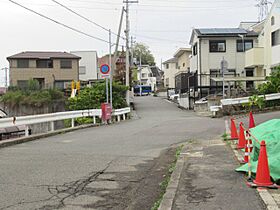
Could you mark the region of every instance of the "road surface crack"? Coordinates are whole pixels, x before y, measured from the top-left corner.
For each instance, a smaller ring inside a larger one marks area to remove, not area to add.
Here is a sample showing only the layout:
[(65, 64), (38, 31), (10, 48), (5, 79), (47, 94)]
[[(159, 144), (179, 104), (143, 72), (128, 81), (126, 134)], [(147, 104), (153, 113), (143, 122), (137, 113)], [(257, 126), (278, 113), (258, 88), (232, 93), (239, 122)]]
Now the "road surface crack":
[(46, 199), (42, 199), (34, 201), (22, 201), (15, 204), (10, 205), (0, 208), (0, 210), (4, 210), (18, 206), (23, 205), (34, 203), (40, 203), (47, 202), (53, 200), (57, 202), (57, 204), (51, 205), (46, 205), (37, 209), (45, 209), (43, 210), (52, 209), (58, 209), (64, 207), (66, 199), (71, 198), (75, 198), (81, 195), (86, 194), (86, 192), (85, 188), (91, 183), (95, 181), (102, 174), (108, 169), (114, 160), (108, 162), (105, 167), (101, 170), (93, 173), (86, 177), (80, 179), (76, 181), (66, 183), (62, 185), (39, 185), (47, 187), (48, 192), (52, 195)]

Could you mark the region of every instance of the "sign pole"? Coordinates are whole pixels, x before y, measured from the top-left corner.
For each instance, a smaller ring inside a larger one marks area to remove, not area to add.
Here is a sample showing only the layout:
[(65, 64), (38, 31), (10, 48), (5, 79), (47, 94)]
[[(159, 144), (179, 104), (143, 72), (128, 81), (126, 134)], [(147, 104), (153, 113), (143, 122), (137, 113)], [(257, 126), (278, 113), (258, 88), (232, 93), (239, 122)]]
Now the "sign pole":
[(106, 82), (106, 102), (109, 103), (109, 91), (108, 82), (108, 78), (110, 78), (110, 66), (106, 64), (102, 64), (104, 65), (101, 65), (100, 70), (102, 77), (104, 77)]
[(109, 90), (108, 85), (108, 78), (106, 77), (105, 81), (106, 79), (106, 103), (109, 103), (109, 93), (108, 88)]

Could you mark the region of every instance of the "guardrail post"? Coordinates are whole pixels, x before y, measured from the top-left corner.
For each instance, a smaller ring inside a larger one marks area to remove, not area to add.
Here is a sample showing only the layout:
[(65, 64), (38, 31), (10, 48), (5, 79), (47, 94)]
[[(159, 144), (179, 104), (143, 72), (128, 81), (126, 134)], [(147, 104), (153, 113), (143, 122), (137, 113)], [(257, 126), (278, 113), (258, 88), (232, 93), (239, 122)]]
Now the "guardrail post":
[(96, 116), (93, 116), (93, 124), (96, 124)]
[(123, 114), (123, 120), (126, 120), (126, 116), (127, 115)]
[(29, 129), (28, 125), (25, 125), (25, 136), (28, 137), (29, 135)]
[(117, 117), (117, 121), (120, 122), (121, 120), (121, 116), (119, 114)]
[(74, 128), (75, 126), (75, 119), (73, 117), (71, 120), (71, 127)]
[(52, 131), (54, 131), (54, 121), (52, 121), (50, 122), (51, 130)]

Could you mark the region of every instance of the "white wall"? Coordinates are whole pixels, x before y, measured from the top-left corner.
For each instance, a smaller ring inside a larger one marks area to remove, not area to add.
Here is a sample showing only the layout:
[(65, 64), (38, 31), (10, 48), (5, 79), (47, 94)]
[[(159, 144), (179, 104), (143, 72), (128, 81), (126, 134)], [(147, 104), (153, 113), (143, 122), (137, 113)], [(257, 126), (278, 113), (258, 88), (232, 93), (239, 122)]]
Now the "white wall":
[[(79, 71), (79, 80), (85, 81), (92, 80), (100, 79), (98, 66), (97, 53), (96, 51), (71, 51), (71, 53), (81, 57), (81, 59), (79, 63), (79, 66), (82, 67)], [(84, 67), (85, 69), (85, 73), (84, 75), (81, 71)]]
[[(276, 0), (266, 20), (264, 28), (262, 32), (259, 37), (259, 41), (263, 48), (264, 46), (264, 68), (266, 71), (266, 75), (269, 75), (271, 71), (271, 68), (276, 67), (274, 66), (280, 65), (280, 45), (274, 46), (271, 45), (271, 33), (275, 31), (280, 29), (280, 1)], [(273, 16), (275, 20), (275, 24), (271, 26), (271, 20), (272, 16)]]

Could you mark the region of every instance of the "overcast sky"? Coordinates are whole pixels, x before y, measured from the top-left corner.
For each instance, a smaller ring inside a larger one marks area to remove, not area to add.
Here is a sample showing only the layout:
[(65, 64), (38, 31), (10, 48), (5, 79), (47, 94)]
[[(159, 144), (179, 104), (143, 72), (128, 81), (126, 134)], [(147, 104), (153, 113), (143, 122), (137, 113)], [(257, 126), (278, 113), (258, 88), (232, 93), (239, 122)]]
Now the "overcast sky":
[[(175, 51), (180, 47), (187, 47), (192, 28), (227, 27), (238, 27), (240, 21), (256, 21), (258, 17), (258, 9), (256, 6), (256, 0), (139, 0), (139, 4), (131, 4), (130, 18), (131, 32), (137, 42), (143, 42), (149, 46), (156, 59), (157, 65), (160, 66), (161, 59), (164, 61), (172, 57)], [(24, 9), (12, 3), (8, 0), (0, 0), (0, 24), (1, 28), (0, 51), (0, 68), (7, 67), (8, 63), (5, 57), (24, 51), (60, 51), (83, 50), (96, 50), (100, 57), (108, 52), (108, 44), (72, 31), (47, 20)], [(117, 33), (123, 0), (56, 0), (69, 7), (82, 15)], [(91, 35), (107, 40), (109, 36), (107, 32), (95, 26), (76, 16), (55, 3), (51, 0), (14, 0), (14, 1), (56, 20)], [(3, 70), (0, 74), (0, 86), (4, 83)], [(124, 36), (124, 26), (121, 34)], [(124, 40), (121, 40), (121, 44), (124, 45)], [(112, 36), (115, 42), (116, 37)]]

